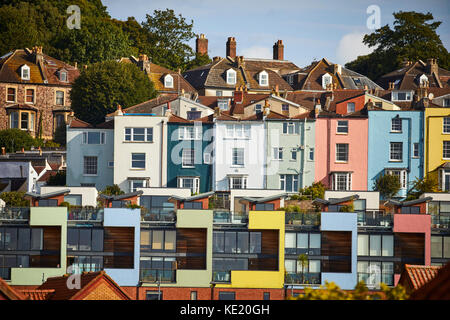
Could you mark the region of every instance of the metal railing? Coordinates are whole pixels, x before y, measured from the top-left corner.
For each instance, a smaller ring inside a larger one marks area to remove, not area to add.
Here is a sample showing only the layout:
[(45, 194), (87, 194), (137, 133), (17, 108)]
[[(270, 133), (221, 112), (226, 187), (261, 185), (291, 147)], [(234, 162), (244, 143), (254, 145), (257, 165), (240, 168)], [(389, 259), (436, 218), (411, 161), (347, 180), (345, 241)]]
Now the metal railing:
[(439, 215), (433, 215), (433, 213), (431, 216), (431, 220), (432, 228), (441, 229), (449, 229), (450, 225), (450, 214), (449, 216)]
[(83, 207), (70, 207), (68, 210), (68, 220), (71, 221), (103, 221), (104, 213), (104, 208), (98, 208), (90, 206), (87, 206)]
[(321, 273), (312, 273), (307, 272), (303, 273), (286, 273), (285, 276), (285, 283), (288, 284), (321, 284)]
[(150, 269), (141, 269), (140, 272), (140, 281), (147, 282), (152, 282), (156, 283), (159, 281), (166, 283), (175, 283), (176, 281), (176, 270), (170, 270)]
[(213, 271), (213, 282), (217, 282), (230, 283), (231, 281), (231, 271)]
[(29, 220), (30, 214), (30, 208), (28, 207), (1, 207), (0, 210), (0, 220)]
[(248, 223), (248, 213), (234, 213), (230, 211), (214, 210), (213, 213), (213, 222), (216, 223), (238, 223), (236, 224)]
[(378, 211), (372, 210), (374, 211), (366, 211), (356, 212), (357, 216), (358, 226), (382, 227), (386, 227), (388, 228), (393, 226), (393, 215), (390, 213), (386, 213), (383, 211)]
[(144, 209), (145, 210), (141, 210), (141, 221), (148, 222), (175, 222), (176, 218), (176, 212), (173, 210), (168, 211), (166, 210), (154, 210), (150, 211), (150, 212)]
[(285, 220), (285, 224), (297, 225), (315, 227), (320, 225), (320, 213), (316, 212), (307, 212), (305, 213), (286, 213)]

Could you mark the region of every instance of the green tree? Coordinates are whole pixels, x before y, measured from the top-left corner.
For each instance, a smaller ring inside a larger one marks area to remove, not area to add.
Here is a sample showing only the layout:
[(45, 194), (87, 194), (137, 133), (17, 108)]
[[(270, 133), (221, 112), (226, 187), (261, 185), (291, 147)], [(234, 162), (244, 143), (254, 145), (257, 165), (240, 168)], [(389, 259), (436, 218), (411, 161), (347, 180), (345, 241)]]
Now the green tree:
[(111, 196), (112, 195), (120, 195), (125, 193), (125, 192), (121, 190), (119, 186), (117, 184), (113, 184), (115, 185), (106, 186), (104, 190), (101, 191), (102, 194)]
[(410, 191), (409, 189), (407, 200), (411, 200), (419, 198), (422, 194), (426, 193), (430, 193), (439, 192), (439, 187), (438, 180), (436, 176), (428, 175), (421, 179), (417, 178), (414, 180), (414, 184)]
[(60, 171), (59, 171), (54, 175), (49, 177), (46, 184), (49, 186), (65, 186), (66, 184), (66, 171), (64, 170)]
[(387, 175), (382, 175), (377, 178), (375, 183), (374, 188), (375, 191), (379, 191), (381, 196), (385, 199), (389, 199), (393, 197), (400, 191), (401, 187), (401, 185), (398, 177), (393, 175), (391, 175), (385, 174)]
[(152, 15), (146, 14), (146, 20), (142, 24), (143, 28), (148, 32), (150, 45), (148, 54), (154, 63), (164, 66), (172, 70), (177, 70), (178, 67), (184, 70), (191, 59), (194, 55), (194, 50), (186, 43), (195, 37), (195, 33), (192, 31), (193, 27), (193, 19), (189, 23), (181, 14), (176, 15), (173, 9), (167, 9), (165, 10), (154, 10)]
[(373, 79), (377, 79), (382, 75), (400, 68), (402, 61), (406, 60), (415, 61), (419, 59), (426, 61), (427, 58), (437, 58), (440, 66), (446, 69), (450, 68), (450, 55), (445, 47), (436, 31), (442, 22), (434, 20), (432, 13), (422, 13), (411, 11), (401, 11), (393, 13), (395, 19), (392, 30), (387, 24), (371, 33), (364, 36), (363, 42), (370, 47), (375, 49), (371, 54), (359, 57), (355, 60), (346, 64), (346, 67), (353, 70), (366, 75)]
[(324, 194), (326, 189), (325, 185), (321, 182), (316, 182), (311, 185), (311, 186), (303, 188), (302, 188), (298, 191), (303, 195), (310, 195), (313, 200), (317, 198), (321, 198), (322, 199), (324, 198)]
[(212, 61), (208, 55), (203, 55), (196, 53), (195, 56), (195, 58), (189, 61), (184, 69), (186, 70), (190, 70), (195, 68), (201, 66), (211, 63)]
[(25, 199), (25, 192), (20, 191), (12, 191), (10, 192), (4, 192), (0, 194), (0, 200), (1, 198), (5, 202), (6, 206), (15, 207), (29, 207), (30, 205), (30, 201)]
[(304, 275), (305, 277), (305, 269), (306, 271), (309, 265), (309, 263), (308, 256), (305, 254), (301, 254), (297, 257), (297, 261), (298, 263), (301, 267), (302, 278), (302, 282), (303, 284), (305, 280)]
[(156, 97), (157, 93), (152, 83), (147, 75), (141, 71), (133, 64), (119, 63), (115, 61), (105, 61), (107, 62), (97, 63), (84, 70), (74, 83), (70, 94), (72, 102), (71, 108), (74, 110), (76, 117), (89, 123), (96, 124), (103, 122), (106, 114), (114, 112), (119, 104), (124, 108), (126, 108)]
[(33, 146), (37, 144), (35, 140), (26, 132), (16, 128), (12, 129), (6, 129), (0, 131), (0, 147), (5, 147), (7, 152), (13, 153), (22, 149), (29, 150)]
[(66, 124), (63, 124), (56, 129), (54, 135), (54, 141), (60, 145), (65, 146), (66, 144)]

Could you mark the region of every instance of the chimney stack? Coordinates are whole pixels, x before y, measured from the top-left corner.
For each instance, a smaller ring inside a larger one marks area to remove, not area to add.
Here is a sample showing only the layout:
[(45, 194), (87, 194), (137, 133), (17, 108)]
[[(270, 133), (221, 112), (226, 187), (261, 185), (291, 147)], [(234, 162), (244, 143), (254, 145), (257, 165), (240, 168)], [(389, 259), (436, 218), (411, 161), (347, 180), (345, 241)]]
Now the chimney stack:
[(278, 40), (273, 46), (273, 59), (276, 60), (284, 60), (284, 46), (282, 40)]
[(32, 52), (34, 56), (34, 60), (35, 64), (40, 64), (38, 63), (43, 62), (43, 55), (42, 46), (35, 46), (32, 48)]
[(389, 82), (389, 86), (388, 90), (393, 90), (394, 88), (394, 82)]
[(200, 34), (200, 35), (196, 40), (196, 53), (200, 55), (207, 55), (208, 51), (208, 39), (204, 37), (206, 36), (204, 34)]
[(218, 61), (222, 58), (220, 56), (216, 56), (214, 57), (213, 58), (213, 63), (219, 62)]
[(2, 147), (2, 156), (5, 156), (6, 154), (6, 148), (4, 147)]
[(140, 54), (138, 58), (138, 66), (141, 70), (147, 72), (145, 73), (150, 74), (150, 62), (147, 55), (145, 54)]
[(430, 59), (427, 59), (426, 70), (427, 74), (432, 75), (430, 74), (436, 73), (434, 74), (438, 75), (438, 68), (437, 59), (432, 58), (428, 58)]
[(234, 95), (234, 102), (237, 103), (241, 103), (243, 102), (243, 98), (244, 94), (242, 86), (240, 87), (236, 87), (236, 89)]
[(234, 59), (236, 56), (236, 41), (234, 37), (229, 37), (227, 42), (226, 45), (226, 56), (229, 56)]
[(237, 67), (239, 68), (243, 66), (244, 58), (243, 56), (238, 56), (236, 57)]

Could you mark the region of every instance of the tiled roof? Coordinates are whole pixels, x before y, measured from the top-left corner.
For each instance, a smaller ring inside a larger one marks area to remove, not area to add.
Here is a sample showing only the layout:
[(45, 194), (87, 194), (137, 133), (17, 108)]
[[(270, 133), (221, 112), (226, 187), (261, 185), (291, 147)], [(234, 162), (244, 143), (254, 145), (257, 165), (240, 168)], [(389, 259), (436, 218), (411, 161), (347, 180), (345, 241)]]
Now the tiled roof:
[[(35, 63), (34, 54), (28, 49), (18, 49), (9, 54), (0, 61), (0, 82), (30, 83), (45, 84), (45, 79), (48, 84), (62, 86), (70, 86), (79, 75), (79, 71), (78, 69), (54, 58), (42, 53), (43, 59), (43, 63), (39, 65)], [(30, 80), (22, 80), (21, 78), (20, 69), (24, 64), (30, 67)], [(60, 82), (58, 74), (61, 69), (67, 71), (68, 82)]]
[(434, 266), (412, 265), (405, 264), (405, 268), (403, 272), (401, 277), (406, 276), (408, 281), (411, 285), (413, 290), (417, 290), (428, 282), (432, 280), (437, 274), (440, 268), (441, 267)]
[(444, 267), (440, 268), (437, 273), (433, 278), (411, 294), (410, 299), (413, 300), (450, 300), (450, 263), (447, 263)]
[(173, 123), (190, 123), (192, 122), (188, 120), (173, 114), (170, 114), (168, 120), (168, 122)]
[(33, 165), (33, 167), (37, 174), (40, 174), (45, 168), (45, 166), (37, 166)]
[(58, 172), (60, 170), (47, 170), (38, 180), (38, 182), (44, 182), (48, 181), (48, 180), (51, 176), (55, 176)]
[(11, 300), (24, 300), (26, 299), (21, 293), (17, 291), (6, 283), (1, 277), (0, 279), (0, 296), (2, 296), (3, 295), (6, 299)]
[(92, 128), (94, 127), (90, 124), (77, 118), (75, 118), (71, 121), (70, 126), (70, 128)]
[[(159, 95), (159, 96), (155, 98), (127, 108), (122, 110), (124, 114), (125, 113), (153, 113), (152, 109), (157, 106), (159, 106), (175, 100), (178, 98), (178, 94), (169, 94), (167, 95)], [(114, 115), (114, 113), (111, 113), (106, 116), (110, 117)]]
[(55, 290), (54, 289), (46, 290), (41, 290), (35, 289), (33, 290), (20, 290), (20, 293), (24, 296), (25, 296), (27, 300), (49, 300), (51, 296), (55, 293)]
[(67, 285), (68, 275), (66, 275), (59, 277), (48, 278), (47, 281), (37, 288), (39, 290), (55, 290), (54, 294), (49, 295), (49, 300), (76, 300), (83, 296), (89, 290), (93, 289), (98, 282), (102, 280), (106, 281), (110, 286), (114, 288), (119, 295), (125, 300), (132, 300), (103, 270), (99, 272), (83, 272), (80, 276), (80, 280), (81, 284), (80, 289), (69, 289)]

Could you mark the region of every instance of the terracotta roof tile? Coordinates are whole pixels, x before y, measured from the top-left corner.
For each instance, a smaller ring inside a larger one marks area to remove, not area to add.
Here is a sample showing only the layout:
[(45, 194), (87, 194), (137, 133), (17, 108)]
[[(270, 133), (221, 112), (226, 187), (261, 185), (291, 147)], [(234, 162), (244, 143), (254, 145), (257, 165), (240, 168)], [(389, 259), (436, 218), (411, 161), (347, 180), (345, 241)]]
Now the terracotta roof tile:
[(51, 176), (55, 176), (58, 172), (60, 170), (47, 170), (38, 180), (38, 182), (44, 182), (48, 181), (48, 180)]
[(405, 264), (405, 269), (406, 273), (412, 285), (414, 290), (418, 289), (434, 278), (437, 274), (440, 268), (441, 267), (434, 266), (412, 265)]
[(19, 290), (22, 295), (26, 297), (27, 300), (49, 300), (51, 296), (52, 295), (56, 292), (55, 291), (54, 289), (46, 290), (39, 290), (35, 289), (33, 290)]
[(411, 294), (410, 299), (413, 300), (450, 300), (450, 263), (447, 263), (444, 267), (440, 268), (437, 273), (433, 278)]
[[(132, 106), (122, 110), (124, 114), (125, 113), (152, 113), (152, 109), (157, 106), (176, 100), (178, 98), (178, 94), (171, 94), (169, 95), (161, 95), (153, 99), (148, 100), (139, 104)], [(107, 115), (107, 117), (109, 117), (114, 116), (115, 112)]]
[(70, 126), (70, 128), (92, 128), (94, 127), (90, 124), (77, 118), (75, 118), (71, 121)]
[(7, 298), (5, 299), (12, 300), (26, 300), (26, 297), (24, 296), (19, 292), (10, 286), (1, 278), (0, 279), (0, 296), (4, 295), (3, 296)]

